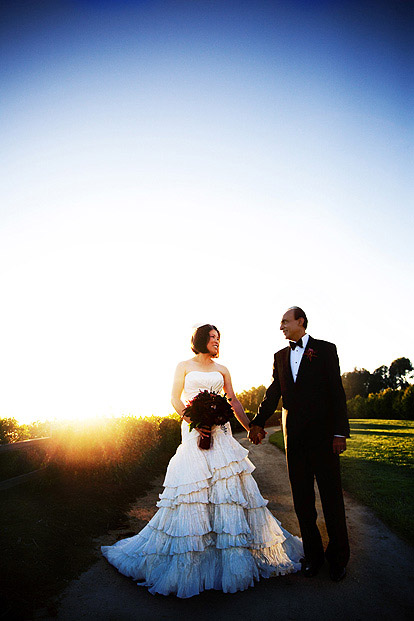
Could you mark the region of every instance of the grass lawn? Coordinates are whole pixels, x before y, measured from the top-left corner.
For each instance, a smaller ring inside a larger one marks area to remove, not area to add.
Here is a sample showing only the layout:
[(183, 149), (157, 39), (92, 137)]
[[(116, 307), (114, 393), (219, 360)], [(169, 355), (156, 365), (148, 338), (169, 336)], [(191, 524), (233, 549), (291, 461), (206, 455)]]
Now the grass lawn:
[[(393, 530), (412, 544), (414, 543), (414, 421), (367, 419), (350, 419), (351, 438), (347, 440), (347, 451), (341, 457), (343, 488), (362, 503), (370, 508)], [(282, 431), (277, 431), (270, 437), (270, 441), (284, 451)]]

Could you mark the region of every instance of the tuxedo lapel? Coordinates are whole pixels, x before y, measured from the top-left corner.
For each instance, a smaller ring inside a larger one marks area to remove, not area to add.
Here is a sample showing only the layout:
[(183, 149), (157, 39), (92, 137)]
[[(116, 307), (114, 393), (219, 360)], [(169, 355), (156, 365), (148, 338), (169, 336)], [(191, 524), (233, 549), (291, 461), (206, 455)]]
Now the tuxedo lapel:
[(293, 379), (293, 378), (290, 361), (290, 347), (286, 347), (286, 348), (283, 353), (283, 362), (284, 372), (287, 383), (290, 387), (294, 387), (295, 383)]

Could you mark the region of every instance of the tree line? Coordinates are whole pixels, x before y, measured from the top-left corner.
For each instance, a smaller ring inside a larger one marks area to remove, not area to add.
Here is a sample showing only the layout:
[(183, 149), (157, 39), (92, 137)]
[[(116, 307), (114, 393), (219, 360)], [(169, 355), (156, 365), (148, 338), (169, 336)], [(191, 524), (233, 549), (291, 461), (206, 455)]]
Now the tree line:
[(414, 420), (414, 385), (410, 385), (405, 389), (394, 389), (388, 388), (378, 393), (370, 393), (366, 398), (358, 395), (347, 401), (348, 414), (350, 418), (367, 419)]
[(410, 386), (409, 381), (413, 374), (413, 367), (411, 361), (405, 357), (400, 357), (392, 362), (389, 367), (385, 365), (380, 366), (371, 373), (364, 368), (360, 369), (356, 368), (353, 371), (342, 373), (342, 382), (346, 393), (347, 401), (357, 396), (365, 398), (370, 394), (376, 394), (388, 389), (395, 390), (403, 390)]
[(380, 366), (371, 373), (367, 370), (354, 368), (352, 372), (347, 372), (342, 375), (342, 380), (347, 398), (348, 413), (350, 418), (387, 419), (414, 420), (414, 385), (409, 383), (413, 376), (413, 365), (407, 357), (400, 357), (392, 362), (389, 367), (385, 365)]

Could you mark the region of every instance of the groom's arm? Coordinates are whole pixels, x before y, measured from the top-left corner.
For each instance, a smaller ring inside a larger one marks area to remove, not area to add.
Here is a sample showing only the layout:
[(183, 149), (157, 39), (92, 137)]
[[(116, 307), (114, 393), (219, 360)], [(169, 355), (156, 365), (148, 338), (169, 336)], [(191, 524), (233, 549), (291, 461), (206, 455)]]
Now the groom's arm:
[(275, 412), (281, 396), (281, 389), (276, 359), (276, 355), (275, 353), (273, 371), (273, 380), (266, 392), (263, 400), (259, 407), (257, 415), (251, 420), (250, 426), (258, 426), (263, 428), (267, 419)]
[(330, 346), (327, 350), (327, 371), (333, 409), (334, 423), (334, 435), (339, 436), (350, 437), (350, 432), (346, 401), (346, 397), (341, 378), (339, 360), (336, 347), (334, 344), (329, 344)]

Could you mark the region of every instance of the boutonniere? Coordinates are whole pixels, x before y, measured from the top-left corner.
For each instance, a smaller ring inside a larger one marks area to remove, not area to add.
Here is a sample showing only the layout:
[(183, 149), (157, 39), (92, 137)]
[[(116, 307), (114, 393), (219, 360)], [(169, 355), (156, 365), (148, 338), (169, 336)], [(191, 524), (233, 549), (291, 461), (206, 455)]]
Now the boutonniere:
[(317, 353), (314, 349), (310, 348), (308, 348), (304, 353), (303, 355), (307, 357), (309, 361), (312, 361), (312, 359), (317, 357)]

